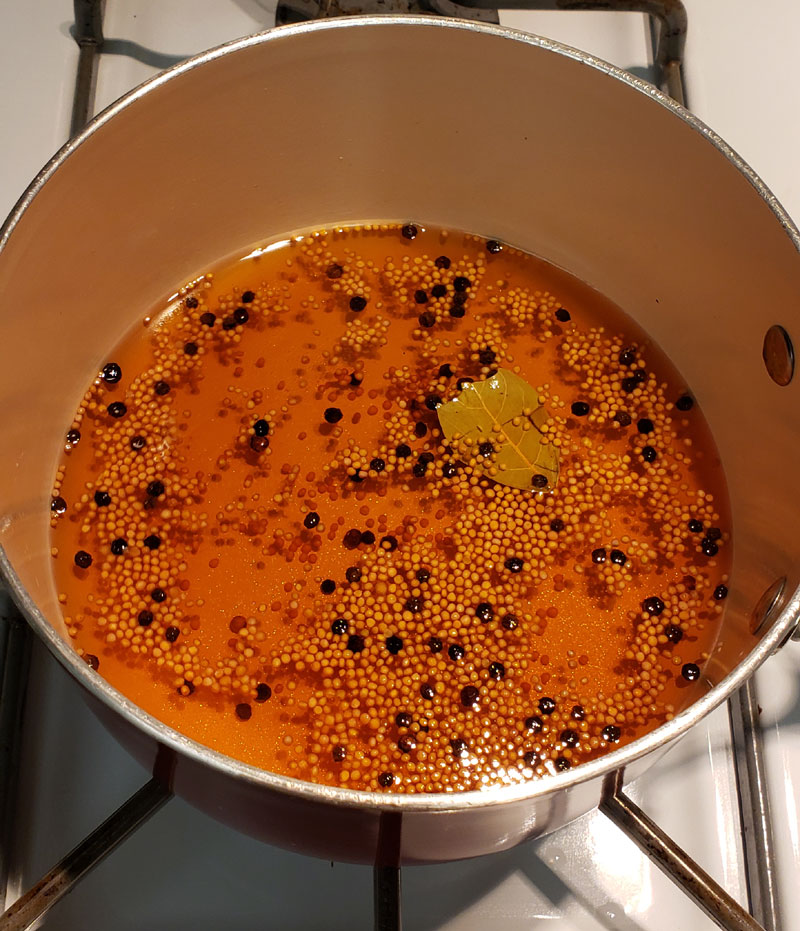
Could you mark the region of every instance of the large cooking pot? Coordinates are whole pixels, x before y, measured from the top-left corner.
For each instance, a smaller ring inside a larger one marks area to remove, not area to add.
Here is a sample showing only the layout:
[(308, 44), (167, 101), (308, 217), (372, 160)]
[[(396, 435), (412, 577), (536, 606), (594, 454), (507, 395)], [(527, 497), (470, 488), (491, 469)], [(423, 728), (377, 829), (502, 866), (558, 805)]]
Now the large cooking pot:
[[(662, 750), (740, 686), (794, 629), (800, 609), (800, 506), (796, 467), (800, 454), (798, 382), (781, 386), (769, 375), (761, 354), (766, 332), (775, 324), (800, 334), (799, 233), (752, 171), (711, 131), (648, 84), (574, 50), (508, 29), (423, 17), (360, 17), (283, 28), (213, 50), (157, 77), (104, 112), (47, 165), (8, 220), (0, 237), (0, 407), (3, 423), (0, 451), (0, 557), (6, 580), (38, 636), (81, 686), (94, 709), (135, 757), (152, 766), (160, 746), (174, 754), (174, 791), (234, 827), (296, 850), (341, 860), (374, 860), (381, 813), (389, 812), (403, 863), (454, 859), (496, 851), (560, 826), (599, 803), (605, 774), (624, 767), (626, 781), (643, 772)], [(735, 541), (732, 580), (724, 624), (704, 674), (709, 691), (674, 720), (620, 750), (568, 772), (523, 785), (455, 795), (395, 796), (313, 785), (260, 770), (213, 752), (147, 715), (85, 664), (72, 649), (60, 618), (48, 546), (49, 497), (63, 436), (79, 397), (112, 346), (155, 304), (211, 264), (267, 239), (312, 227), (371, 219), (419, 220), (500, 238), (564, 267), (625, 308), (663, 347), (686, 378), (712, 427), (729, 484)], [(770, 365), (780, 382), (792, 374), (785, 333), (774, 329)]]

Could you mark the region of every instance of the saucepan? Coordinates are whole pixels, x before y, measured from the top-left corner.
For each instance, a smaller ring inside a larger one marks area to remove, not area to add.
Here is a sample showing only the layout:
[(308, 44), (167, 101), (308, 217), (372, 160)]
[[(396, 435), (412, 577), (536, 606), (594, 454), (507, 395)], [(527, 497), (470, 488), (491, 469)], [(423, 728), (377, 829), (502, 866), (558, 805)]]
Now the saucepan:
[[(336, 859), (371, 862), (389, 823), (400, 862), (439, 862), (497, 851), (557, 827), (598, 804), (606, 776), (624, 770), (626, 780), (636, 778), (669, 746), (737, 688), (791, 636), (800, 614), (799, 382), (793, 380), (792, 338), (800, 335), (799, 233), (752, 170), (712, 131), (648, 84), (575, 50), (512, 30), (447, 19), (366, 16), (285, 27), (212, 50), (153, 79), (106, 110), (45, 167), (10, 216), (0, 235), (0, 412), (0, 558), (6, 581), (30, 624), (118, 739), (147, 766), (167, 754), (175, 792), (236, 828), (298, 851)], [(310, 784), (254, 768), (203, 747), (147, 715), (88, 666), (73, 650), (61, 619), (48, 551), (49, 497), (66, 426), (84, 388), (114, 345), (158, 302), (218, 260), (263, 241), (313, 227), (378, 219), (427, 222), (502, 239), (565, 268), (619, 304), (656, 339), (681, 371), (711, 425), (727, 477), (733, 516), (733, 569), (724, 623), (704, 672), (705, 693), (673, 720), (610, 755), (528, 784), (460, 794), (395, 796)]]

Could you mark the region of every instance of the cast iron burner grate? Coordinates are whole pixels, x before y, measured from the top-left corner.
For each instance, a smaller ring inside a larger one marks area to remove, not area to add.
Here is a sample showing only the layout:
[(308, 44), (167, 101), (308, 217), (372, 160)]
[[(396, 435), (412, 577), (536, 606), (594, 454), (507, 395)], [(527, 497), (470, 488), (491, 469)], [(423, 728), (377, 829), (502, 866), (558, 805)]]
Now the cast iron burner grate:
[[(624, 771), (618, 771), (608, 776), (600, 809), (716, 923), (728, 931), (778, 931), (777, 895), (771, 824), (754, 682), (750, 681), (728, 701), (732, 752), (736, 778), (749, 910), (745, 910), (636, 805), (623, 793)], [(164, 751), (157, 759), (151, 779), (0, 916), (0, 931), (23, 931), (39, 919), (85, 875), (172, 798), (172, 751)], [(12, 609), (0, 616), (0, 904), (4, 903), (8, 877), (7, 848), (16, 809), (16, 776), (32, 634), (26, 624)], [(503, 0), (503, 9), (523, 10), (640, 12), (649, 15), (658, 86), (681, 104), (686, 102), (682, 76), (682, 60), (687, 27), (686, 11), (680, 0)], [(499, 22), (498, 10), (488, 0), (343, 0), (279, 0), (275, 24), (360, 13), (429, 13), (493, 23)], [(98, 59), (103, 50), (103, 0), (74, 0), (75, 22), (73, 34), (80, 48), (70, 132), (75, 136), (91, 118)], [(374, 910), (376, 931), (401, 931), (401, 873), (397, 860), (402, 814), (387, 811), (381, 818), (377, 858), (374, 868)]]

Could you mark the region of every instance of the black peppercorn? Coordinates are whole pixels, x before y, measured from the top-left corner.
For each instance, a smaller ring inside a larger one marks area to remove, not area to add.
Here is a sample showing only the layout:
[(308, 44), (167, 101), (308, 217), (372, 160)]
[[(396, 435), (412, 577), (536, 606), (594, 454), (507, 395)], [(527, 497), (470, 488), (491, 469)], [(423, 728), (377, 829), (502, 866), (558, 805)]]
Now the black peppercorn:
[(395, 635), (390, 635), (385, 642), (386, 647), (390, 654), (395, 655), (399, 653), (403, 646), (403, 640)]
[(339, 618), (334, 620), (331, 626), (331, 630), (333, 634), (338, 635), (342, 635), (346, 633), (348, 629), (348, 622), (343, 618)]
[(428, 641), (428, 646), (432, 654), (437, 654), (441, 652), (443, 648), (443, 643), (439, 638), (435, 637), (431, 637)]
[(665, 627), (664, 633), (669, 643), (678, 644), (683, 638), (683, 632), (681, 628), (674, 624), (670, 624)]
[(352, 296), (349, 302), (350, 309), (355, 312), (361, 312), (367, 307), (367, 300), (362, 296)]
[(461, 704), (465, 707), (473, 707), (478, 702), (480, 693), (478, 688), (470, 685), (462, 688), (460, 695)]
[(477, 604), (475, 611), (476, 617), (483, 623), (488, 623), (494, 618), (494, 612), (491, 604), (485, 602)]
[(85, 569), (91, 566), (92, 562), (92, 557), (88, 552), (81, 550), (75, 553), (74, 559), (75, 565), (82, 569)]
[(592, 551), (591, 556), (593, 562), (599, 564), (605, 563), (607, 556), (606, 550), (603, 548), (598, 548)]
[(675, 403), (676, 408), (681, 411), (688, 411), (693, 407), (694, 401), (692, 397), (688, 395), (684, 395), (679, 397)]
[(546, 715), (552, 714), (556, 708), (556, 703), (553, 698), (545, 696), (540, 699), (538, 703), (538, 708), (540, 713)]
[(357, 634), (353, 634), (348, 637), (346, 648), (350, 651), (355, 654), (362, 652), (365, 647), (365, 641), (363, 637)]
[(103, 507), (108, 506), (111, 502), (111, 496), (105, 491), (101, 491), (99, 490), (94, 492), (94, 500), (95, 504), (99, 507)]
[(303, 521), (304, 525), (307, 529), (312, 529), (316, 527), (320, 522), (320, 517), (318, 513), (314, 511), (309, 511), (305, 516)]
[(571, 407), (572, 414), (576, 416), (584, 416), (588, 414), (590, 410), (589, 404), (585, 402), (578, 401), (573, 403)]
[(408, 223), (404, 225), (401, 230), (401, 233), (403, 237), (409, 240), (412, 240), (416, 238), (418, 234), (418, 229), (416, 225)]
[(658, 596), (653, 596), (645, 599), (642, 603), (643, 610), (652, 616), (658, 616), (662, 614), (665, 608), (664, 602)]
[(606, 725), (601, 732), (602, 739), (610, 743), (615, 743), (619, 741), (621, 736), (621, 731), (619, 727), (615, 725)]
[(687, 682), (695, 682), (700, 676), (701, 672), (699, 667), (693, 663), (685, 663), (681, 669), (681, 675)]
[(327, 423), (334, 424), (338, 422), (342, 419), (343, 415), (342, 411), (339, 408), (331, 407), (324, 410), (324, 418)]
[(271, 698), (272, 690), (268, 684), (264, 683), (258, 683), (256, 687), (256, 702), (261, 703), (265, 702)]
[(561, 307), (556, 310), (555, 315), (556, 319), (562, 322), (568, 322), (571, 318), (570, 314), (565, 308)]
[(120, 366), (114, 362), (109, 362), (102, 368), (101, 376), (106, 383), (111, 384), (115, 384), (119, 382), (122, 376), (122, 371)]
[(560, 741), (567, 746), (572, 748), (578, 745), (579, 741), (579, 736), (578, 732), (572, 729), (564, 729), (559, 736)]

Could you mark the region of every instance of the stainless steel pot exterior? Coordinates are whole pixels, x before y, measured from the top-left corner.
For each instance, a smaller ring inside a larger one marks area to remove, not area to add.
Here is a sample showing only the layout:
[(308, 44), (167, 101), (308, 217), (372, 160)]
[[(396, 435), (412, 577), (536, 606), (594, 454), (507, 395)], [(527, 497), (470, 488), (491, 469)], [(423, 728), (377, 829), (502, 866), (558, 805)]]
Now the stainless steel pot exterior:
[[(0, 233), (0, 318), (4, 334), (0, 378), (3, 442), (0, 446), (0, 557), (6, 578), (34, 629), (83, 688), (100, 716), (139, 759), (151, 766), (159, 745), (174, 754), (176, 791), (237, 828), (293, 849), (339, 859), (372, 860), (402, 815), (400, 859), (426, 863), (500, 850), (563, 824), (598, 803), (605, 774), (621, 765), (632, 779), (667, 745), (728, 695), (786, 638), (800, 612), (800, 505), (793, 466), (800, 457), (797, 382), (781, 388), (767, 376), (760, 354), (765, 331), (772, 323), (800, 333), (800, 237), (756, 177), (712, 133), (649, 86), (572, 50), (506, 29), (423, 17), (357, 17), (275, 30), (210, 52), (154, 80), (107, 111), (42, 172)], [(710, 692), (670, 723), (610, 756), (532, 785), (450, 796), (389, 796), (311, 785), (251, 768), (196, 744), (140, 711), (80, 660), (65, 637), (50, 571), (47, 504), (63, 433), (83, 388), (116, 342), (139, 322), (145, 311), (218, 259), (296, 230), (370, 219), (426, 221), (506, 240), (568, 269), (620, 304), (654, 336), (681, 370), (711, 423), (729, 481), (735, 540), (733, 577), (725, 625), (707, 669)], [(750, 633), (750, 613), (768, 587), (785, 578), (781, 599), (757, 634)]]

